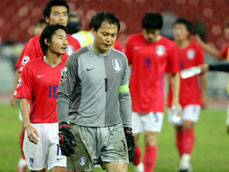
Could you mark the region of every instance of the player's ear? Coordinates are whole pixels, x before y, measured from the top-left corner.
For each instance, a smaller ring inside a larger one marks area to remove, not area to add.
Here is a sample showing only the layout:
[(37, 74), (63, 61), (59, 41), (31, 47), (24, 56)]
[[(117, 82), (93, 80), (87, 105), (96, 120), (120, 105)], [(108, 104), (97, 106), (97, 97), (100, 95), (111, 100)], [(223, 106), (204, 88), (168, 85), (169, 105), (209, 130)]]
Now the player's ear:
[(45, 21), (48, 25), (50, 21), (50, 18), (49, 17), (45, 17)]
[(96, 29), (95, 31), (94, 26), (91, 30), (92, 34), (95, 35), (96, 33)]
[(44, 39), (45, 44), (49, 46), (50, 46), (50, 42), (46, 39)]

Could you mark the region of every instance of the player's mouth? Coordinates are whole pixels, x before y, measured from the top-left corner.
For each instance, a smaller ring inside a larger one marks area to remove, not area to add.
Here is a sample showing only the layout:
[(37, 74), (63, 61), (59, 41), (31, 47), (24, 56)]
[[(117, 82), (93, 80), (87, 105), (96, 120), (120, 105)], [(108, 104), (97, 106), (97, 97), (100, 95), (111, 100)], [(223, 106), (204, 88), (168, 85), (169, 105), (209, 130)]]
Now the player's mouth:
[(113, 45), (111, 44), (104, 44), (106, 43), (103, 44), (105, 48), (109, 48)]
[(57, 24), (65, 26), (65, 23), (63, 22), (61, 22)]

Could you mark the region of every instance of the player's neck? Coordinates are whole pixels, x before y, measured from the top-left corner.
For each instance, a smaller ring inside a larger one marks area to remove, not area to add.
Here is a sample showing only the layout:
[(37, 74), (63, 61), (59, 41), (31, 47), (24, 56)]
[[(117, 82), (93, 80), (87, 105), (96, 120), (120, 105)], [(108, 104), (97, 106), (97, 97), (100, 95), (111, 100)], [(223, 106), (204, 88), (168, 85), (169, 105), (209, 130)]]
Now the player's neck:
[(47, 55), (43, 57), (43, 60), (48, 64), (53, 67), (55, 67), (59, 65), (62, 61), (61, 55), (59, 55), (51, 53), (52, 54), (48, 53), (47, 54)]
[(182, 48), (186, 48), (189, 44), (190, 41), (187, 39), (188, 40), (183, 40), (175, 41), (178, 47), (184, 49)]

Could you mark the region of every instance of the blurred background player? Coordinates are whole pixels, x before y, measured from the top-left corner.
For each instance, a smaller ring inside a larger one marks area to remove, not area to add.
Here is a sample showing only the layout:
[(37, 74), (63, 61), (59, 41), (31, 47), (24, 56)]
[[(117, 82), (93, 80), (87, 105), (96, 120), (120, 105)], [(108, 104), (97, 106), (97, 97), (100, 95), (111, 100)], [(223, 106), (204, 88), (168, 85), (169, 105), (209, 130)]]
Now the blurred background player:
[(81, 23), (80, 18), (77, 14), (76, 12), (70, 12), (68, 20), (67, 28), (68, 34), (69, 34), (71, 35), (80, 31), (82, 26)]
[[(24, 134), (24, 130), (25, 132), (24, 125), (21, 133), (20, 136), (20, 145), (22, 156), (18, 163), (18, 167), (17, 168), (18, 172), (25, 172), (26, 170), (26, 162), (25, 158), (22, 147), (23, 149)], [(40, 19), (34, 26), (34, 35), (38, 35), (42, 32), (46, 25), (46, 23), (44, 19)], [(17, 66), (16, 67), (18, 71), (18, 66), (19, 66), (23, 58), (24, 51), (27, 45), (27, 43), (26, 43), (18, 60), (15, 66)], [(14, 97), (13, 96), (13, 92), (12, 95), (10, 99), (10, 104), (12, 107), (16, 106), (17, 102), (16, 98)], [(13, 91), (14, 90), (16, 89), (17, 82), (19, 77), (20, 77), (18, 72), (16, 72), (15, 74), (14, 87)], [(22, 122), (22, 118), (20, 110), (19, 111), (19, 118)]]
[[(78, 40), (81, 46), (81, 47), (85, 47), (91, 43), (93, 42), (94, 38), (93, 34), (92, 33), (92, 28), (95, 16), (93, 17), (92, 18), (89, 24), (89, 28), (90, 30), (88, 31), (82, 31), (84, 30), (79, 31), (71, 36), (75, 37), (74, 38)], [(118, 49), (116, 50), (122, 51), (122, 45), (121, 43), (117, 38), (114, 43), (113, 48)]]
[[(202, 71), (204, 73), (206, 73), (208, 71), (216, 71), (227, 72), (228, 74), (229, 70), (229, 65), (228, 63), (226, 64), (214, 64), (216, 65), (212, 64), (211, 65), (207, 64), (201, 65)], [(226, 122), (227, 128), (228, 129), (226, 129), (229, 136), (229, 109), (228, 107), (227, 116)]]
[(173, 105), (179, 107), (179, 61), (175, 51), (175, 43), (162, 36), (160, 33), (163, 23), (162, 16), (157, 13), (146, 13), (142, 21), (143, 33), (139, 33), (130, 35), (125, 46), (125, 52), (132, 68), (130, 83), (130, 89), (132, 100), (132, 121), (133, 131), (135, 138), (136, 145), (135, 154), (135, 159), (133, 162), (136, 167), (136, 171), (143, 171), (143, 165), (141, 162), (141, 151), (138, 142), (139, 134), (144, 132), (145, 136), (145, 141), (144, 168), (144, 172), (153, 172), (157, 157), (157, 133), (161, 132), (163, 120), (164, 106), (164, 76), (166, 72), (171, 73), (171, 81), (174, 94), (173, 99)]
[[(100, 162), (103, 167), (109, 172), (128, 172), (128, 162), (134, 159), (134, 137), (132, 136), (131, 117), (131, 99), (129, 89), (128, 61), (126, 57), (123, 53), (112, 48), (114, 42), (120, 29), (120, 21), (113, 13), (105, 12), (98, 12), (95, 17), (95, 22), (93, 22), (92, 32), (94, 36), (94, 42), (71, 55), (67, 63), (66, 68), (65, 78), (60, 84), (58, 92), (57, 111), (59, 120), (60, 140), (61, 148), (67, 157), (67, 170), (73, 172), (82, 171), (93, 171), (95, 164)], [(72, 140), (71, 133), (73, 133), (76, 141), (75, 152), (68, 148)]]
[[(20, 103), (23, 119), (23, 123), (26, 130), (24, 139), (23, 148), (29, 170), (33, 171), (44, 172), (46, 168), (47, 168), (53, 172), (66, 172), (66, 157), (61, 154), (58, 142), (58, 120), (56, 110), (56, 105), (57, 91), (61, 76), (61, 73), (64, 69), (67, 59), (64, 55), (66, 50), (68, 41), (67, 38), (67, 32), (65, 27), (60, 25), (48, 25), (41, 34), (40, 42), (42, 50), (44, 54), (43, 58), (35, 59), (27, 64), (22, 73), (21, 77), (18, 81), (15, 93), (15, 97), (20, 99)], [(30, 105), (30, 111), (29, 108), (29, 103)]]
[[(206, 80), (205, 75), (203, 72), (200, 76), (196, 76), (186, 79), (180, 79), (180, 92), (179, 97), (180, 103), (182, 107), (182, 116), (177, 121), (173, 120), (174, 115), (172, 113), (172, 92), (171, 87), (169, 93), (169, 105), (170, 109), (168, 115), (169, 113), (169, 120), (175, 125), (176, 129), (176, 142), (177, 148), (181, 158), (180, 166), (179, 170), (183, 172), (191, 170), (191, 166), (190, 161), (195, 139), (194, 132), (194, 124), (198, 122), (200, 113), (201, 107), (205, 107), (206, 103)], [(189, 40), (192, 33), (192, 24), (187, 20), (183, 18), (178, 18), (175, 22), (173, 26), (174, 39), (176, 43), (177, 47), (177, 53), (180, 63), (180, 70), (182, 70), (199, 65), (204, 64), (204, 56), (202, 48), (197, 44)]]

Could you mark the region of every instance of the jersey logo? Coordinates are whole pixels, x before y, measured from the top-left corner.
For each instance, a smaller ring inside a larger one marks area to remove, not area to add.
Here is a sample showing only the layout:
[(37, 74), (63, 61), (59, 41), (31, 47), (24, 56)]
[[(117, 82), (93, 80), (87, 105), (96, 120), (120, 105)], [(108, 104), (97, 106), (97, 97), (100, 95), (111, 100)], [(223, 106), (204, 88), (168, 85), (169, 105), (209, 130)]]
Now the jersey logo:
[(159, 56), (161, 56), (165, 54), (165, 47), (161, 45), (160, 45), (156, 47), (156, 54)]
[(22, 60), (22, 65), (24, 65), (29, 62), (30, 58), (29, 56), (24, 56)]
[(38, 78), (44, 77), (46, 75), (37, 75)]
[(187, 51), (187, 55), (188, 59), (192, 60), (193, 58), (194, 60), (195, 55), (195, 51), (192, 49), (191, 49)]
[(95, 68), (87, 68), (86, 71), (90, 71), (94, 69)]
[(80, 157), (79, 164), (82, 166), (86, 165), (87, 161), (87, 158), (85, 157)]
[(74, 50), (73, 46), (69, 45), (68, 44), (67, 50), (67, 54), (70, 56), (74, 51)]
[(67, 67), (63, 67), (65, 68), (61, 69), (61, 80), (59, 81), (64, 82), (67, 78)]
[(113, 59), (112, 62), (113, 67), (116, 72), (119, 72), (121, 69), (121, 61), (118, 59)]
[(22, 79), (20, 77), (17, 82), (16, 88), (20, 87), (22, 84)]

